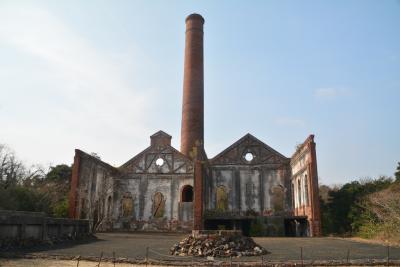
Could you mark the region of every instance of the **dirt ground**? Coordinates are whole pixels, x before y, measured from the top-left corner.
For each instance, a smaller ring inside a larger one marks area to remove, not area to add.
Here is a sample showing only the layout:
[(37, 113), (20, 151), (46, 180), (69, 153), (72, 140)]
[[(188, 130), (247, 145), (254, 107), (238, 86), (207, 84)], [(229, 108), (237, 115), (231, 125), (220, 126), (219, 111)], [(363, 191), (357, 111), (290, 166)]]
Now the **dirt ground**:
[[(77, 261), (69, 260), (57, 260), (35, 259), (0, 259), (0, 267), (32, 267), (36, 266), (39, 267), (77, 267)], [(97, 267), (99, 262), (88, 261), (79, 261), (79, 267)], [(115, 267), (134, 267), (138, 266), (143, 267), (143, 265), (130, 264), (126, 263), (116, 263)], [(108, 262), (101, 262), (99, 267), (114, 267), (114, 263)], [(163, 266), (157, 265), (146, 265), (149, 267), (161, 267)]]
[[(169, 250), (172, 245), (184, 238), (184, 235), (159, 233), (154, 234), (144, 233), (99, 233), (96, 240), (84, 243), (74, 243), (37, 248), (17, 252), (22, 256), (26, 255), (42, 257), (50, 256), (51, 257), (71, 258), (79, 256), (83, 258), (99, 258), (102, 253), (103, 258), (113, 258), (113, 252), (116, 258), (125, 258), (139, 261), (145, 259), (147, 250), (149, 259), (160, 260), (175, 260), (175, 257), (169, 256)], [(324, 237), (325, 238), (261, 238), (254, 238), (256, 242), (272, 253), (264, 256), (264, 261), (299, 261), (302, 254), (304, 260), (346, 260), (348, 255), (349, 260), (368, 260), (372, 259), (383, 260), (387, 259), (388, 247), (381, 245), (355, 241), (356, 240)], [(27, 259), (19, 259), (7, 260), (3, 254), (3, 260), (0, 256), (0, 266), (76, 266), (77, 261), (67, 261), (59, 262), (50, 260), (39, 263), (39, 260)], [(395, 260), (400, 260), (400, 247), (390, 247), (389, 250), (390, 259)], [(261, 257), (242, 257), (234, 261), (261, 261)], [(94, 261), (87, 263), (81, 261), (80, 266), (95, 266), (98, 264)], [(179, 257), (179, 261), (191, 262), (192, 257)], [(102, 263), (101, 266), (114, 266), (110, 263)], [(131, 264), (129, 265), (115, 265), (118, 266), (135, 266)]]

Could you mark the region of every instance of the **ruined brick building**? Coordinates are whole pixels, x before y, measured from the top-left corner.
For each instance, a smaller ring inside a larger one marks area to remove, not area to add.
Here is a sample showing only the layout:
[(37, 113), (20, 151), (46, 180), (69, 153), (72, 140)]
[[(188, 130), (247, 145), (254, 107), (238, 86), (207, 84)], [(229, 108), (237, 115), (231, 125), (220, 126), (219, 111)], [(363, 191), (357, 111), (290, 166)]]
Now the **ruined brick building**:
[(70, 218), (81, 218), (93, 221), (93, 227), (103, 230), (172, 231), (186, 231), (194, 229), (241, 229), (246, 233), (254, 233), (273, 236), (319, 236), (321, 231), (320, 221), (317, 163), (314, 136), (310, 135), (289, 159), (250, 134), (244, 136), (210, 160), (204, 150), (204, 135), (203, 30), (204, 18), (196, 13), (186, 17), (186, 30), (181, 137), (181, 146), (179, 151), (171, 146), (171, 136), (161, 130), (150, 136), (150, 146), (119, 167), (112, 166), (80, 150), (75, 150), (69, 207)]

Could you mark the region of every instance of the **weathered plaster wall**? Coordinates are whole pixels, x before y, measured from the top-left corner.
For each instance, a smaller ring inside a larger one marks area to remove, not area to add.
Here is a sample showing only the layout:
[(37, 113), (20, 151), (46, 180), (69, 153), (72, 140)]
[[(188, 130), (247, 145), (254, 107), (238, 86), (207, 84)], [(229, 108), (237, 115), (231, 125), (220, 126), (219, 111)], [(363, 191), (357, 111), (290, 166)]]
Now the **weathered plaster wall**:
[[(114, 195), (113, 212), (112, 214), (113, 228), (118, 229), (145, 230), (180, 230), (188, 229), (191, 225), (193, 219), (192, 210), (192, 202), (181, 202), (181, 190), (185, 185), (189, 185), (193, 186), (193, 177), (184, 175), (180, 176), (159, 174), (139, 175), (134, 176), (122, 177), (116, 180), (116, 189)], [(157, 217), (153, 208), (156, 193), (161, 193), (165, 201), (163, 211), (159, 217)], [(133, 208), (130, 214), (123, 214), (123, 204), (121, 200), (126, 193), (131, 193), (133, 204)]]
[[(226, 190), (228, 203), (226, 212), (230, 212), (240, 215), (277, 215), (291, 212), (291, 193), (288, 187), (290, 179), (288, 165), (280, 169), (271, 169), (261, 166), (230, 166), (211, 166), (211, 175), (207, 185), (207, 196), (208, 200), (206, 204), (206, 210), (217, 210), (217, 189), (222, 186)], [(280, 198), (282, 205), (277, 205)]]
[[(289, 160), (274, 150), (251, 135), (247, 135), (238, 141), (211, 160), (210, 167), (210, 176), (206, 182), (206, 208), (211, 214), (213, 210), (220, 213), (230, 213), (231, 215), (244, 216), (252, 215), (257, 216), (279, 215), (291, 213), (291, 204), (290, 169)], [(226, 207), (219, 204), (224, 190), (226, 194), (227, 203)], [(245, 159), (248, 153), (252, 154), (252, 160)]]
[[(121, 173), (115, 180), (115, 188), (113, 196), (113, 209), (110, 218), (114, 229), (149, 230), (163, 230), (168, 231), (187, 230), (191, 230), (193, 226), (193, 202), (181, 202), (181, 192), (184, 186), (193, 186), (193, 163), (189, 158), (170, 146), (170, 136), (162, 132), (159, 132), (151, 137), (151, 146), (136, 156), (119, 168)], [(132, 199), (126, 202), (131, 203), (132, 207), (128, 213), (124, 212), (124, 196)]]
[(119, 172), (113, 167), (92, 156), (80, 151), (79, 150), (80, 162), (77, 196), (77, 206), (76, 211), (79, 219), (88, 219), (96, 224), (105, 223), (104, 219), (107, 212), (108, 205), (107, 200), (113, 195), (113, 179)]

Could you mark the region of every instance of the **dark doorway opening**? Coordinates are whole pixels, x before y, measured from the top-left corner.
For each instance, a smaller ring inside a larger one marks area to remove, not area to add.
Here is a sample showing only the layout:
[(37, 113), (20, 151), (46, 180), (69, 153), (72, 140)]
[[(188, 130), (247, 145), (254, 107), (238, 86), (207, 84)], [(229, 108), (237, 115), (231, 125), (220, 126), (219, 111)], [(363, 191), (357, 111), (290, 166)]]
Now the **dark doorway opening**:
[(241, 220), (240, 223), (240, 227), (242, 231), (243, 235), (248, 236), (250, 235), (251, 221), (252, 220), (249, 219), (245, 220)]
[(286, 218), (284, 221), (285, 232), (285, 236), (290, 237), (305, 237), (309, 236), (309, 227), (308, 222), (306, 218)]
[(181, 202), (193, 202), (193, 187), (190, 185), (186, 185), (182, 188), (181, 197)]
[(285, 219), (284, 222), (285, 232), (285, 236), (290, 237), (295, 237), (296, 235), (296, 224), (294, 220), (295, 219)]

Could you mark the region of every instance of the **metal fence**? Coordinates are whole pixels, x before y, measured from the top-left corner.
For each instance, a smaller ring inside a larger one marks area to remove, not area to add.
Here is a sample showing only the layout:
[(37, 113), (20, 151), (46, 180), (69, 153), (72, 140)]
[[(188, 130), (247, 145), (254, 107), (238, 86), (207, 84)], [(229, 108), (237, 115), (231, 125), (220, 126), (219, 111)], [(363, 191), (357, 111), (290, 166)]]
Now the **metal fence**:
[[(234, 257), (222, 258), (207, 257), (173, 256), (162, 253), (150, 247), (146, 248), (145, 255), (136, 257), (134, 259), (130, 259), (118, 257), (115, 252), (112, 253), (113, 257), (105, 257), (103, 252), (97, 257), (80, 257), (80, 256), (72, 258), (77, 262), (77, 267), (79, 266), (81, 260), (87, 260), (96, 262), (95, 266), (100, 267), (105, 262), (110, 262), (115, 265), (119, 263), (124, 263), (139, 264), (145, 266), (156, 265), (179, 266), (258, 266), (400, 266), (400, 259), (391, 259), (390, 250), (390, 246), (386, 247), (387, 254), (385, 258), (378, 259), (352, 258), (353, 249), (348, 249), (342, 259), (327, 259), (323, 260), (319, 259), (314, 260), (307, 256), (302, 247), (299, 247), (299, 259), (275, 260), (270, 258), (268, 254), (257, 257), (249, 257), (238, 258)], [(58, 259), (63, 259), (62, 256), (52, 256)]]

